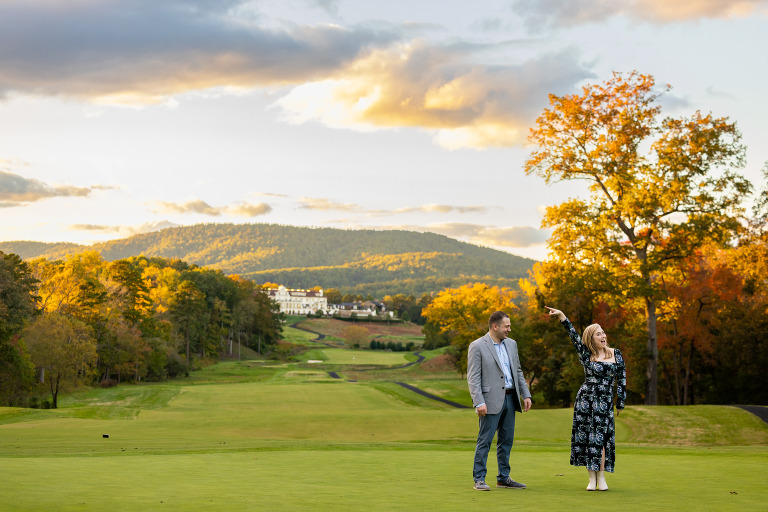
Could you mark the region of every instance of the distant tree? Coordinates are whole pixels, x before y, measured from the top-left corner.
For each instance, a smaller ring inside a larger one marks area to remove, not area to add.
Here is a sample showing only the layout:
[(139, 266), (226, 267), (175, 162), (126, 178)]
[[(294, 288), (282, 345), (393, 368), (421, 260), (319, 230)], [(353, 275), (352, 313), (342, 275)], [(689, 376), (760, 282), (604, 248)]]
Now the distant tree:
[(343, 297), (339, 290), (335, 288), (329, 288), (324, 291), (324, 296), (326, 297), (329, 304), (339, 304), (343, 301)]
[(430, 350), (447, 346), (451, 344), (452, 333), (449, 331), (442, 331), (439, 324), (428, 321), (422, 326), (422, 332), (425, 337), (423, 345), (423, 349)]
[(51, 394), (53, 408), (57, 408), (58, 395), (61, 390), (82, 383), (88, 383), (92, 377), (97, 358), (96, 341), (92, 336), (89, 328), (85, 323), (57, 312), (43, 314), (30, 324), (23, 333), (23, 339), (29, 347), (32, 360), (40, 372), (40, 381), (47, 384)]
[(353, 325), (347, 325), (342, 332), (342, 336), (347, 344), (356, 347), (363, 346), (367, 341), (369, 337), (369, 330), (365, 327)]
[(526, 174), (538, 174), (548, 182), (578, 179), (590, 182), (590, 198), (573, 199), (547, 209), (542, 225), (554, 229), (549, 246), (555, 259), (567, 264), (573, 273), (581, 273), (591, 289), (600, 291), (603, 298), (614, 303), (641, 302), (645, 307), (647, 335), (646, 404), (657, 404), (658, 372), (657, 316), (664, 302), (663, 275), (706, 243), (727, 241), (739, 228), (740, 203), (751, 187), (749, 182), (731, 170), (744, 166), (745, 149), (735, 123), (698, 112), (688, 118), (659, 118), (660, 107), (653, 77), (634, 72), (626, 77), (618, 74), (602, 84), (585, 86), (581, 95), (550, 96), (550, 108), (544, 110), (530, 134), (530, 142), (537, 147), (525, 164)]

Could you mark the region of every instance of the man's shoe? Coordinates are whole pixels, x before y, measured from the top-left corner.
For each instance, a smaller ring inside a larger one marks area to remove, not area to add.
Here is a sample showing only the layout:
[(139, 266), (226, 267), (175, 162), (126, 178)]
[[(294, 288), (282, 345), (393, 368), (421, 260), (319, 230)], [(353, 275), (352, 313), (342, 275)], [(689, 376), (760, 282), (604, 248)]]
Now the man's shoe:
[(498, 480), (496, 485), (498, 488), (519, 489), (525, 489), (527, 486), (524, 484), (517, 482), (513, 480), (509, 477), (507, 477), (506, 480)]
[(476, 481), (473, 488), (476, 490), (483, 491), (490, 491), (490, 487), (482, 480), (478, 481)]

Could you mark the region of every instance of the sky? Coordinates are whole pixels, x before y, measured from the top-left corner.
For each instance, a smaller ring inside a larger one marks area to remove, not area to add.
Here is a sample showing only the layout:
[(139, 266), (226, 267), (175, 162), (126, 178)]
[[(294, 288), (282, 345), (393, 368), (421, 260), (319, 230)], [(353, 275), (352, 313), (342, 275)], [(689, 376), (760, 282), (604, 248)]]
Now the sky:
[(689, 116), (698, 110), (737, 122), (747, 149), (747, 166), (739, 172), (763, 188), (762, 168), (768, 161), (768, 51), (768, 0), (387, 0), (0, 0), (0, 241), (27, 240), (89, 244), (169, 227), (205, 223), (261, 223), (349, 229), (402, 229), (434, 233), (536, 259), (546, 259), (548, 231), (539, 229), (545, 208), (587, 193), (583, 182), (545, 183), (539, 176), (525, 176), (524, 164), (533, 149), (527, 142), (528, 132), (548, 103), (548, 95), (578, 94), (582, 87), (637, 70), (673, 87), (659, 99), (665, 116)]

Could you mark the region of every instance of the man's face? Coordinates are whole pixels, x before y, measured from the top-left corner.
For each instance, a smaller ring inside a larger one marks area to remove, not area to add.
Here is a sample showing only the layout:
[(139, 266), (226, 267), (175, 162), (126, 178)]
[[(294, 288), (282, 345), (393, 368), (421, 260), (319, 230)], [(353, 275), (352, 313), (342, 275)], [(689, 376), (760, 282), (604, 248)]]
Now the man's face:
[(497, 323), (492, 324), (491, 331), (495, 338), (502, 340), (506, 338), (511, 329), (511, 323), (509, 317), (505, 317)]

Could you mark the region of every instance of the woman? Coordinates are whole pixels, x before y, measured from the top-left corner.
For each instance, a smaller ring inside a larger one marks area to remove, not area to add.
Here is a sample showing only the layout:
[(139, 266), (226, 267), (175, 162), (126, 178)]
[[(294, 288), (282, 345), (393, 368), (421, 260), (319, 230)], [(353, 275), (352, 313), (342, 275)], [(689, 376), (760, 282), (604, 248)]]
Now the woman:
[(571, 340), (579, 355), (580, 362), (584, 366), (585, 380), (577, 394), (574, 407), (570, 464), (576, 466), (586, 466), (589, 474), (589, 484), (586, 489), (590, 491), (596, 490), (607, 491), (608, 487), (605, 481), (604, 471), (613, 472), (615, 459), (615, 431), (613, 409), (613, 381), (617, 380), (617, 393), (616, 416), (624, 408), (626, 397), (626, 374), (624, 360), (619, 350), (608, 346), (606, 334), (598, 324), (592, 324), (585, 329), (581, 339), (562, 311), (547, 306), (550, 316), (557, 316), (570, 335)]

